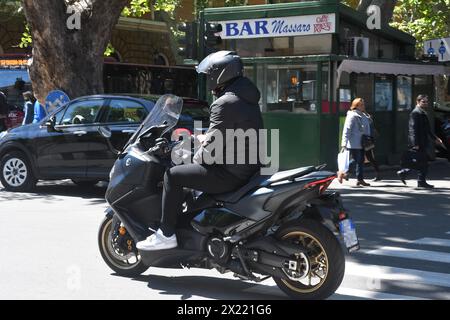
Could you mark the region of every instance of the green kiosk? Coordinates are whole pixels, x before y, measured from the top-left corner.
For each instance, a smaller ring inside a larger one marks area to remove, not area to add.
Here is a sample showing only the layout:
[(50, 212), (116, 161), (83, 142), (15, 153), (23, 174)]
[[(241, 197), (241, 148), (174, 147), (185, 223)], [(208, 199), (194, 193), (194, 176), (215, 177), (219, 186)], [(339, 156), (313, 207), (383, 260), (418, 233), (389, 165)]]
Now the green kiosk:
[[(266, 129), (279, 129), (280, 169), (288, 169), (300, 166), (327, 163), (330, 170), (336, 168), (336, 156), (339, 151), (341, 128), (352, 99), (356, 97), (364, 98), (369, 112), (373, 115), (379, 136), (377, 141), (376, 156), (381, 163), (398, 163), (401, 152), (406, 148), (408, 115), (418, 93), (428, 93), (432, 102), (434, 97), (433, 75), (449, 73), (448, 67), (436, 63), (417, 61), (414, 56), (416, 39), (411, 36), (388, 26), (371, 30), (367, 25), (368, 16), (352, 9), (335, 0), (206, 9), (200, 16), (200, 25), (219, 23), (222, 27), (220, 49), (234, 50), (244, 59), (246, 75), (256, 83), (262, 95), (260, 103)], [(205, 30), (200, 30), (200, 35), (204, 34)]]

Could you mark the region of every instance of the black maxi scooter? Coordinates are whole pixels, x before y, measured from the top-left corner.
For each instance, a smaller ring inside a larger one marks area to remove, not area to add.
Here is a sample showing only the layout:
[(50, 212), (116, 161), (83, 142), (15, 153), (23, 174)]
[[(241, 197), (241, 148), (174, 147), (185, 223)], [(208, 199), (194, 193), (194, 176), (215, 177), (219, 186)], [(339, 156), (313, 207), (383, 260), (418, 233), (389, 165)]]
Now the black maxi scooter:
[(184, 210), (180, 214), (176, 232), (179, 247), (173, 249), (154, 251), (137, 251), (135, 244), (144, 239), (157, 229), (161, 214), (162, 181), (165, 171), (171, 164), (169, 158), (170, 146), (161, 138), (168, 135), (178, 122), (182, 106), (182, 99), (172, 95), (165, 95), (160, 98), (151, 112), (119, 155), (111, 172), (106, 197), (109, 207), (99, 229), (98, 241), (101, 254), (107, 265), (119, 275), (132, 277), (141, 274), (150, 267), (175, 268), (193, 267), (209, 269), (216, 268), (220, 273), (231, 272), (239, 278), (258, 282), (272, 277), (280, 289), (293, 299), (325, 299), (334, 293), (342, 282), (345, 268), (344, 246), (350, 252), (359, 249), (355, 228), (341, 201), (339, 194), (324, 192), (335, 177), (333, 172), (322, 171), (323, 167), (305, 167), (279, 172), (271, 176), (255, 176), (244, 186), (234, 192), (219, 195), (197, 194), (187, 190)]

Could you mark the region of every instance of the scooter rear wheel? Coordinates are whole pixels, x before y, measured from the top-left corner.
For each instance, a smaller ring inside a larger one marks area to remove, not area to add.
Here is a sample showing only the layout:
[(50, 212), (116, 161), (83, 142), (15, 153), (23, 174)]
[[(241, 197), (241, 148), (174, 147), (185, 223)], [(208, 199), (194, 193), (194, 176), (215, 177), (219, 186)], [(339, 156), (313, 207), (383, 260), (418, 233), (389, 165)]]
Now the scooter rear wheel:
[(298, 223), (282, 227), (277, 231), (276, 236), (279, 240), (286, 241), (292, 244), (298, 244), (299, 247), (306, 248), (304, 256), (300, 252), (297, 257), (303, 257), (305, 261), (303, 264), (299, 264), (298, 270), (293, 270), (289, 268), (282, 269), (289, 279), (279, 278), (273, 278), (279, 288), (292, 298), (302, 300), (314, 300), (325, 299), (332, 295), (340, 285), (343, 279), (345, 270), (345, 256), (339, 241), (329, 229), (319, 222), (311, 219), (302, 219)]
[[(106, 264), (115, 272), (120, 276), (133, 277), (140, 275), (148, 269), (148, 266), (144, 265), (139, 255), (133, 254), (130, 252), (125, 252), (117, 245), (116, 240), (113, 235), (113, 229), (115, 225), (113, 217), (106, 216), (100, 226), (98, 234), (98, 242), (101, 255)], [(130, 244), (134, 248), (135, 244)]]

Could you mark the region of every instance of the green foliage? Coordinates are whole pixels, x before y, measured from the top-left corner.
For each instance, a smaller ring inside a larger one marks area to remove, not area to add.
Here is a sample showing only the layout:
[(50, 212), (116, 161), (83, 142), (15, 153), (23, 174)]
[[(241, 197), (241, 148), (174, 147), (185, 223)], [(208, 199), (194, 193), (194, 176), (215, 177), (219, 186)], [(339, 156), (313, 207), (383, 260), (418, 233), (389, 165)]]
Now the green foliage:
[(9, 15), (17, 15), (22, 14), (22, 5), (21, 1), (17, 0), (16, 1), (12, 0), (0, 0), (0, 13), (5, 13)]
[(22, 34), (21, 41), (19, 44), (20, 49), (21, 48), (25, 48), (31, 45), (32, 41), (31, 33), (30, 28), (28, 24), (25, 24), (25, 30)]
[(431, 39), (450, 36), (450, 0), (436, 0), (432, 1), (424, 0), (399, 0), (394, 12), (393, 22), (390, 25), (412, 35), (417, 39), (417, 44), (416, 48), (418, 52), (422, 52), (423, 46), (423, 41)]
[[(391, 26), (414, 36), (417, 40), (416, 52), (420, 55), (423, 50), (423, 42), (426, 40), (450, 36), (450, 0), (398, 0), (397, 4), (395, 8)], [(343, 3), (355, 9), (358, 7), (360, 0), (342, 0)]]
[[(140, 17), (146, 14), (151, 12), (152, 8), (151, 4), (149, 0), (131, 0), (129, 6), (125, 7), (122, 13), (123, 16)], [(170, 13), (168, 14), (172, 14), (176, 8), (181, 2), (181, 0), (153, 0), (153, 7), (154, 11), (164, 11)]]
[(175, 11), (176, 7), (180, 5), (181, 1), (182, 0), (156, 0), (155, 3), (154, 7), (156, 11), (163, 11), (167, 12), (172, 13)]
[(122, 13), (125, 16), (140, 17), (150, 12), (151, 11), (150, 6), (148, 0), (131, 0), (129, 6), (125, 7)]
[(360, 1), (361, 0), (342, 0), (342, 4), (343, 3), (348, 6), (354, 9), (356, 9), (357, 8)]
[(115, 50), (112, 45), (111, 43), (108, 43), (107, 47), (105, 51), (104, 56), (111, 56), (115, 51)]
[(196, 0), (196, 8), (197, 12), (198, 12), (203, 10), (209, 6), (209, 1), (207, 0)]

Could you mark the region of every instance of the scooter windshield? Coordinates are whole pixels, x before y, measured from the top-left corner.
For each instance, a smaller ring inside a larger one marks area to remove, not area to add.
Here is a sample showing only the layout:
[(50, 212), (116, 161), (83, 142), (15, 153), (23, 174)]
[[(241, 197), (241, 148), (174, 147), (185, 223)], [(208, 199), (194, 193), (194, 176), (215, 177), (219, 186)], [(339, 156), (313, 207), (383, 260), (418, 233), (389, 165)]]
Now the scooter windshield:
[(179, 119), (182, 109), (183, 103), (183, 99), (177, 96), (171, 94), (167, 94), (160, 97), (149, 114), (144, 120), (141, 125), (136, 132), (130, 139), (124, 149), (129, 145), (135, 142), (137, 138), (144, 134), (151, 128), (157, 126), (165, 126), (164, 130), (161, 134), (161, 136), (174, 127), (177, 123)]
[(151, 127), (164, 125), (168, 127), (164, 131), (166, 132), (174, 127), (177, 123), (181, 113), (183, 104), (183, 99), (177, 96), (171, 94), (167, 94), (160, 97), (153, 108), (149, 114), (142, 123), (142, 127), (140, 133), (147, 131)]

